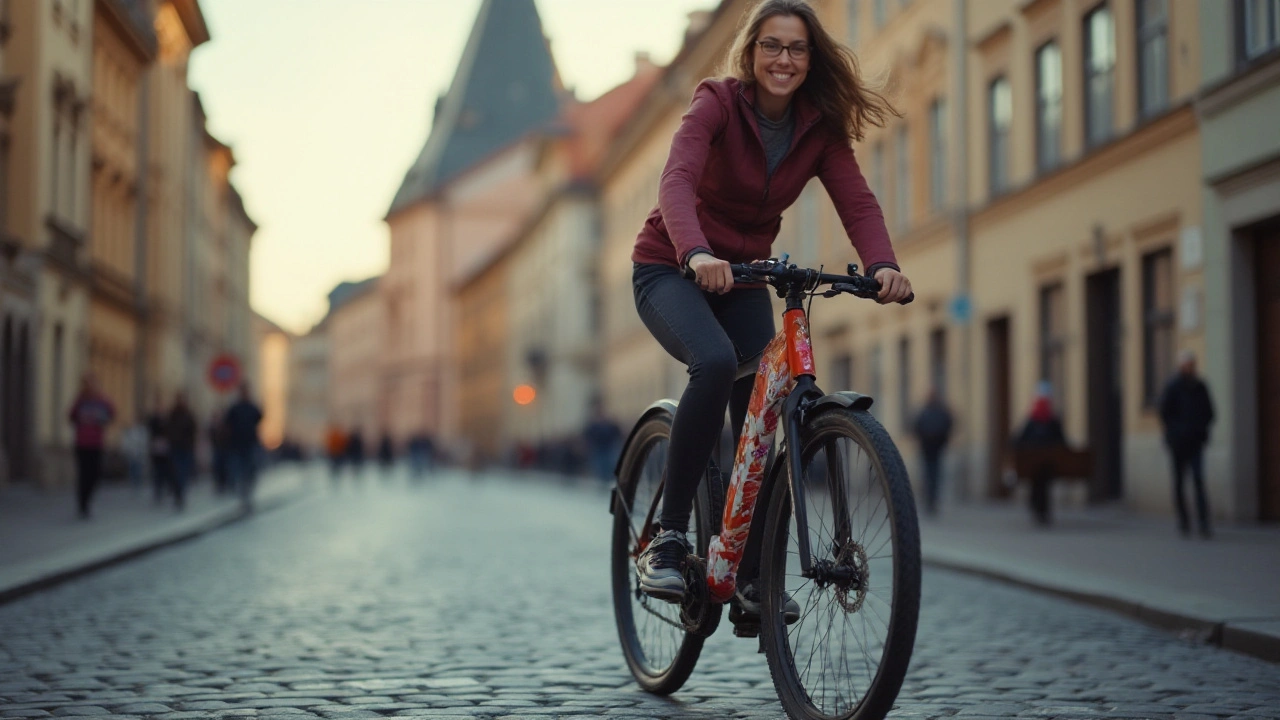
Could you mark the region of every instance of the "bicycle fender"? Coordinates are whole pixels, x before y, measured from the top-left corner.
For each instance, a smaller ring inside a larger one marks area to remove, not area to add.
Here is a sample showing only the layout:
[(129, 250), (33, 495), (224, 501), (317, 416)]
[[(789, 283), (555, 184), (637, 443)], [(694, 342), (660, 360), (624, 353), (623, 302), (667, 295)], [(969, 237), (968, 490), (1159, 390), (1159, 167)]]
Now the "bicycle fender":
[(623, 460), (626, 456), (635, 436), (636, 431), (651, 417), (658, 414), (664, 413), (674, 416), (678, 404), (676, 400), (665, 398), (652, 403), (643, 413), (632, 428), (623, 444), (614, 468), (615, 484), (615, 491), (610, 495), (609, 512), (613, 515), (616, 505), (616, 484)]
[(875, 400), (870, 396), (851, 391), (842, 391), (826, 395), (820, 398), (809, 408), (809, 412), (816, 412), (827, 406), (832, 405), (843, 407), (850, 407), (856, 410), (868, 410)]

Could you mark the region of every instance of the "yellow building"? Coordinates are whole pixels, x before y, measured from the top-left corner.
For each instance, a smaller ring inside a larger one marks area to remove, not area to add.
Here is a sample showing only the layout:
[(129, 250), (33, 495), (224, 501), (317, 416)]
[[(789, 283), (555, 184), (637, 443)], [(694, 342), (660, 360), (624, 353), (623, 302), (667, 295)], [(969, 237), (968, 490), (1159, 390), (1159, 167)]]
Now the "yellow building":
[(290, 345), (285, 435), (299, 444), (305, 453), (323, 455), (325, 447), (326, 431), (330, 422), (328, 394), (329, 390), (328, 374), (330, 349), (328, 333), (329, 321), (327, 317), (304, 335), (294, 338)]
[(143, 187), (141, 128), (141, 91), (146, 70), (156, 57), (157, 43), (150, 11), (142, 4), (111, 1), (94, 3), (93, 36), (93, 75), (91, 149), (91, 226), (89, 236), (91, 295), (89, 326), (89, 365), (105, 394), (116, 402), (117, 418), (112, 435), (132, 423), (144, 409), (140, 359), (144, 300), (139, 270), (140, 248), (139, 198)]
[(292, 380), (290, 376), (290, 347), (293, 340), (292, 335), (256, 312), (250, 317), (256, 343), (256, 351), (253, 393), (258, 398), (263, 414), (258, 436), (266, 450), (276, 450), (285, 438), (286, 428), (289, 422), (289, 390)]
[[(14, 191), (16, 167), (12, 149), (16, 139), (15, 116), (23, 78), (15, 72), (13, 53), (14, 17), (8, 1), (0, 4), (0, 484), (33, 476), (36, 461), (35, 438), (31, 421), (34, 416), (36, 365), (34, 346), (37, 330), (37, 287), (41, 263), (35, 238), (22, 238), (12, 223), (17, 201)], [(28, 93), (26, 103), (33, 102)]]
[(158, 5), (155, 22), (160, 54), (149, 74), (146, 88), (147, 122), (146, 232), (147, 302), (146, 372), (149, 403), (157, 394), (169, 400), (178, 389), (188, 389), (203, 368), (191, 367), (187, 352), (187, 331), (191, 228), (198, 198), (188, 198), (192, 173), (206, 173), (201, 146), (195, 142), (192, 117), (196, 108), (187, 81), (187, 62), (192, 50), (209, 39), (208, 29), (196, 0), (162, 0)]
[(726, 0), (713, 12), (693, 12), (683, 48), (669, 64), (630, 121), (621, 128), (600, 171), (603, 237), (597, 271), (602, 316), (601, 343), (601, 386), (606, 412), (624, 424), (633, 422), (651, 402), (664, 397), (678, 398), (687, 382), (687, 370), (660, 347), (640, 321), (633, 300), (631, 251), (645, 219), (656, 203), (659, 179), (670, 150), (670, 141), (699, 81), (713, 75), (735, 34), (743, 12), (753, 5), (745, 0)]
[[(855, 145), (856, 156), (884, 211), (899, 259), (918, 293), (913, 306), (887, 308), (847, 299), (815, 303), (812, 324), (822, 387), (851, 387), (876, 397), (875, 411), (913, 463), (916, 452), (909, 430), (915, 411), (935, 387), (957, 411), (958, 431), (950, 452), (950, 493), (975, 497), (1005, 493), (1008, 439), (1023, 418), (1038, 380), (1050, 380), (1071, 443), (1093, 450), (1097, 469), (1088, 484), (1063, 484), (1061, 502), (1118, 500), (1130, 508), (1170, 513), (1168, 464), (1153, 403), (1170, 375), (1177, 351), (1222, 352), (1208, 347), (1200, 140), (1192, 101), (1200, 84), (1199, 3), (1125, 0), (913, 0), (909, 2), (830, 0), (814, 3), (826, 25), (856, 49), (868, 80), (882, 82), (902, 114)], [(606, 236), (600, 271), (606, 316), (605, 389), (612, 412), (633, 419), (654, 397), (679, 395), (686, 373), (657, 347), (636, 316), (631, 294), (629, 253), (639, 226), (652, 205), (671, 137), (698, 79), (711, 75), (747, 5), (726, 0), (717, 10), (704, 34), (683, 49), (643, 112), (625, 130), (608, 166), (604, 192)], [(789, 252), (795, 262), (841, 268), (857, 260), (822, 186), (815, 181), (787, 214), (774, 253)], [(1211, 503), (1220, 516), (1253, 517), (1226, 476), (1228, 443), (1210, 447)]]
[(328, 380), (329, 414), (330, 420), (348, 432), (360, 431), (367, 449), (388, 427), (389, 397), (383, 377), (377, 372), (387, 340), (387, 322), (383, 300), (378, 290), (382, 278), (374, 277), (355, 283), (342, 283), (330, 293), (330, 310), (327, 317), (330, 339), (330, 351)]
[(31, 343), (32, 372), (20, 378), (24, 385), (34, 385), (33, 412), (16, 420), (32, 429), (33, 437), (19, 440), (33, 458), (23, 473), (49, 483), (68, 481), (72, 475), (70, 456), (71, 430), (65, 415), (87, 365), (89, 298), (88, 266), (90, 147), (89, 99), (92, 91), (93, 3), (56, 1), (4, 3), (10, 35), (5, 42), (5, 74), (18, 78), (9, 128), (14, 141), (8, 146), (7, 212), (6, 229), (24, 251), (40, 255), (37, 295), (38, 322), (20, 323), (18, 343)]

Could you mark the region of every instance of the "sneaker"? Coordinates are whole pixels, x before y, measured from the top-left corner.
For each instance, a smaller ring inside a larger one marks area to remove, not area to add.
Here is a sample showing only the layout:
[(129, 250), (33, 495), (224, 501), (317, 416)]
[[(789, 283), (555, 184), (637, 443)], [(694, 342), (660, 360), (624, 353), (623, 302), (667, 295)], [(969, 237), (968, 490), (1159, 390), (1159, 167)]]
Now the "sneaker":
[[(758, 623), (761, 611), (761, 605), (758, 592), (754, 583), (739, 586), (734, 599), (741, 609), (743, 621)], [(783, 592), (784, 604), (783, 617), (786, 625), (791, 625), (798, 621), (801, 610), (799, 604), (788, 594)]]
[(684, 533), (672, 530), (664, 530), (655, 537), (637, 560), (637, 573), (640, 589), (651, 597), (670, 602), (680, 602), (685, 592), (685, 584), (682, 567), (686, 557), (692, 553), (692, 548)]

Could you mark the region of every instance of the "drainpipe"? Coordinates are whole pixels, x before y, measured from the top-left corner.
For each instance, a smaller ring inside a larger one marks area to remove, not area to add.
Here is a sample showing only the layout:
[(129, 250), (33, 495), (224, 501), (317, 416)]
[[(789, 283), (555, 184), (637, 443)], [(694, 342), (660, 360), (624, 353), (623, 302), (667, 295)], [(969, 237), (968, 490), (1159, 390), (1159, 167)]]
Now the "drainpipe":
[(968, 59), (967, 0), (953, 0), (953, 25), (955, 35), (950, 43), (954, 73), (951, 79), (953, 116), (952, 121), (956, 163), (953, 171), (955, 194), (953, 218), (957, 252), (957, 296), (969, 298), (968, 318), (960, 325), (961, 350), (960, 354), (961, 376), (959, 406), (967, 409), (963, 418), (969, 420), (964, 431), (967, 442), (961, 459), (959, 484), (961, 499), (968, 500), (971, 495), (970, 483), (976, 475), (973, 471), (976, 443), (975, 430), (981, 423), (973, 417), (974, 400), (972, 370), (973, 337), (975, 324), (971, 291), (971, 259), (969, 214), (968, 91)]

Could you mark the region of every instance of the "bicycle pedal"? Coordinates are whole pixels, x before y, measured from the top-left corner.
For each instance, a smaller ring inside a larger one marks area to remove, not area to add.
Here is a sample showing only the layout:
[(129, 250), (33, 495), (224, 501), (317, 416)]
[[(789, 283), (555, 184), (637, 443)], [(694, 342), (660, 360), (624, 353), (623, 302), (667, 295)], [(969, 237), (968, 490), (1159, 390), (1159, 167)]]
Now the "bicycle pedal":
[(734, 627), (733, 634), (738, 637), (749, 638), (758, 636), (760, 632), (760, 627), (758, 618), (754, 617), (747, 618), (737, 603), (730, 603), (729, 618)]

